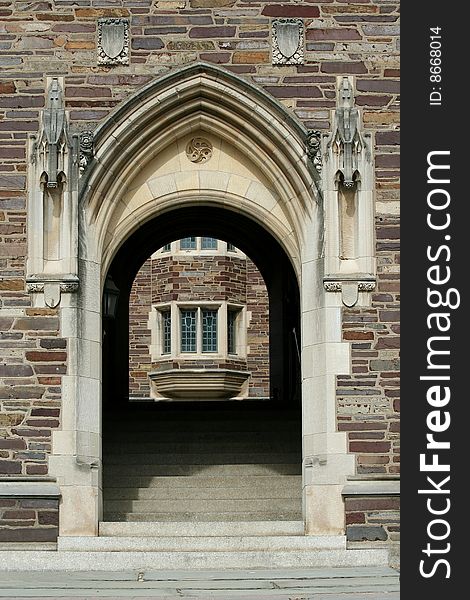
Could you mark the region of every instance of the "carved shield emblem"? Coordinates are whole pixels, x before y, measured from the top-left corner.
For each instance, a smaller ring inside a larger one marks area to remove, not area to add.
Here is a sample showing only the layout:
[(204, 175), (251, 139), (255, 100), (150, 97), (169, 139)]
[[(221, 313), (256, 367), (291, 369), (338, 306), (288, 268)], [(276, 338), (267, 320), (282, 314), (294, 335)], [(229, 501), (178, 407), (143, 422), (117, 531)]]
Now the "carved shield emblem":
[(299, 25), (295, 22), (285, 22), (277, 24), (277, 38), (279, 50), (286, 59), (291, 59), (296, 52), (299, 44)]
[(129, 23), (127, 19), (110, 18), (106, 19), (100, 19), (98, 23), (98, 59), (100, 64), (128, 64), (128, 59), (129, 51), (128, 47), (129, 43)]
[(103, 50), (109, 58), (116, 59), (122, 51), (124, 46), (124, 35), (125, 31), (123, 21), (102, 23), (101, 41)]
[(303, 60), (303, 24), (301, 20), (297, 19), (278, 19), (273, 22), (273, 64), (301, 64)]

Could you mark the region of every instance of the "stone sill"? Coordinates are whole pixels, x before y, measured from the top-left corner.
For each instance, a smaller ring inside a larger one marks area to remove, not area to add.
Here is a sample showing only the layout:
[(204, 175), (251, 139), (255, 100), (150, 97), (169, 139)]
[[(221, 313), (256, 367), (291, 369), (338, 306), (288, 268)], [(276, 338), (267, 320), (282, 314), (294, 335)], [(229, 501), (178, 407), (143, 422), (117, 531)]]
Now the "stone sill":
[(17, 479), (13, 481), (0, 480), (0, 497), (7, 498), (59, 498), (61, 495), (59, 487), (57, 484), (51, 481), (37, 480), (19, 480)]
[(342, 496), (355, 496), (359, 495), (370, 496), (400, 496), (400, 480), (395, 478), (376, 478), (374, 479), (362, 479), (351, 478), (344, 486), (342, 492)]

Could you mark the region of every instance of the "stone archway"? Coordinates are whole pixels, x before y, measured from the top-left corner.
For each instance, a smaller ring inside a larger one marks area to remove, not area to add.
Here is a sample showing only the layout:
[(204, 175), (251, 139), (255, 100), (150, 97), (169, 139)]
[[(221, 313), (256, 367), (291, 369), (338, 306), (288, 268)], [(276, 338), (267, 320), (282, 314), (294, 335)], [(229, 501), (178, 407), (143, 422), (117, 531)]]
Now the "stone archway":
[[(63, 381), (63, 411), (62, 430), (54, 434), (50, 470), (61, 486), (60, 535), (97, 535), (101, 509), (101, 410), (100, 335), (101, 293), (107, 269), (125, 239), (148, 221), (177, 207), (206, 206), (223, 207), (241, 213), (268, 231), (284, 250), (296, 274), (301, 294), (303, 445), (303, 493), (305, 528), (307, 534), (340, 534), (344, 532), (344, 514), (341, 491), (348, 475), (354, 474), (354, 456), (347, 453), (345, 433), (336, 432), (335, 375), (349, 372), (349, 344), (341, 342), (340, 321), (340, 300), (334, 295), (326, 295), (323, 283), (324, 267), (323, 237), (325, 224), (317, 173), (306, 152), (307, 132), (272, 97), (237, 77), (213, 66), (197, 65), (176, 71), (148, 86), (118, 109), (96, 134), (94, 156), (80, 182), (78, 271), (80, 283), (77, 295), (64, 294), (60, 306), (62, 333), (69, 345), (69, 370)], [(207, 148), (205, 159), (192, 160), (190, 147), (196, 141)]]

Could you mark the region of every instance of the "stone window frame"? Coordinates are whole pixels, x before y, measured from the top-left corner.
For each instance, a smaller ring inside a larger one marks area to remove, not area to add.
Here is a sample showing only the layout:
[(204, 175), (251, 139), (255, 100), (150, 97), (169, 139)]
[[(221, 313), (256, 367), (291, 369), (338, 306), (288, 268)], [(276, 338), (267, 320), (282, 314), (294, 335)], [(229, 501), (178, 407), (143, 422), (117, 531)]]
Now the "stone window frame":
[[(153, 304), (149, 316), (148, 324), (151, 334), (150, 355), (153, 362), (175, 359), (182, 360), (202, 360), (210, 358), (221, 360), (233, 358), (238, 359), (246, 359), (248, 351), (247, 340), (247, 334), (248, 320), (246, 306), (240, 303), (225, 301), (212, 301), (197, 300), (193, 301), (173, 301)], [(196, 352), (181, 352), (181, 327), (180, 310), (185, 309), (194, 309), (197, 308), (196, 341)], [(218, 310), (217, 327), (217, 352), (202, 351), (202, 309)], [(236, 312), (235, 331), (235, 353), (230, 353), (228, 347), (228, 311)], [(171, 315), (171, 333), (170, 352), (164, 352), (164, 338), (163, 315), (169, 311)]]
[(159, 249), (153, 253), (151, 258), (155, 260), (162, 257), (166, 257), (174, 255), (184, 256), (189, 255), (212, 255), (236, 257), (242, 259), (246, 259), (247, 257), (245, 253), (244, 253), (231, 243), (215, 238), (217, 241), (217, 248), (202, 248), (202, 238), (211, 236), (191, 236), (196, 238), (196, 249), (185, 249), (180, 247), (180, 240), (175, 240)]

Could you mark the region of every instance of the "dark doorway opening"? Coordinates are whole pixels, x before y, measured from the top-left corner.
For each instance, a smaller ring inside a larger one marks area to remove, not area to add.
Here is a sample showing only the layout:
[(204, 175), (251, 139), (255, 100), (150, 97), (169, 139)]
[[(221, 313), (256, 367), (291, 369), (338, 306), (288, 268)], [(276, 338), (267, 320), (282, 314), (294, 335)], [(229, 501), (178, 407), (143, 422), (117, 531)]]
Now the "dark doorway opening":
[[(242, 214), (216, 207), (194, 206), (177, 209), (159, 216), (143, 225), (120, 247), (107, 274), (119, 292), (113, 316), (103, 317), (103, 441), (104, 519), (114, 521), (301, 520), (301, 418), (300, 309), (299, 289), (293, 267), (281, 246), (264, 228)], [(133, 282), (141, 266), (152, 253), (175, 240), (192, 236), (215, 238), (233, 244), (251, 258), (262, 275), (269, 294), (269, 340), (270, 398), (262, 401), (158, 402), (141, 404), (129, 401), (129, 298)]]

